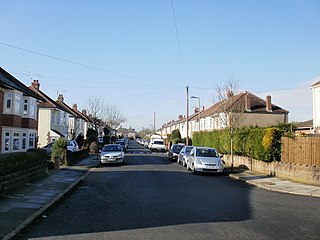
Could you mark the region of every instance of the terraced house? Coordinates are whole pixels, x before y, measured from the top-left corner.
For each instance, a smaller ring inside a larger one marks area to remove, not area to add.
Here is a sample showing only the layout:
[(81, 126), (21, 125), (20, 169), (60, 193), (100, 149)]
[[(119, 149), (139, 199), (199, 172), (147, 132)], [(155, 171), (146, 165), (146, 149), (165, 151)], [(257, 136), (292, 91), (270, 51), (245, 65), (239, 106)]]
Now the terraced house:
[(27, 149), (36, 147), (38, 123), (38, 111), (37, 102), (44, 100), (39, 96), (37, 95), (21, 82), (2, 68), (0, 68), (0, 147), (0, 153), (5, 153), (27, 151)]

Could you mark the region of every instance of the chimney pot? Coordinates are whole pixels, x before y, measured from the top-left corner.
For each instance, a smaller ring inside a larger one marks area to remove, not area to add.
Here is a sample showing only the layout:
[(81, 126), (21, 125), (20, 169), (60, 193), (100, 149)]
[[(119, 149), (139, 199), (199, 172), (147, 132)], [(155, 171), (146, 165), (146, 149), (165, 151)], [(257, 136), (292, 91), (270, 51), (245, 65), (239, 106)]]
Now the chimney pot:
[(84, 115), (87, 115), (87, 110), (85, 109), (83, 109), (82, 112)]
[(272, 96), (268, 95), (266, 97), (266, 109), (268, 112), (272, 112), (272, 110), (271, 97)]
[(233, 96), (233, 91), (229, 89), (227, 91), (227, 97), (228, 99)]
[(32, 85), (34, 88), (39, 90), (40, 86), (40, 84), (38, 80), (33, 80)]
[(77, 111), (77, 104), (75, 104), (77, 103), (73, 104), (73, 110)]
[(62, 102), (64, 101), (64, 98), (63, 94), (59, 94), (58, 96), (58, 100)]

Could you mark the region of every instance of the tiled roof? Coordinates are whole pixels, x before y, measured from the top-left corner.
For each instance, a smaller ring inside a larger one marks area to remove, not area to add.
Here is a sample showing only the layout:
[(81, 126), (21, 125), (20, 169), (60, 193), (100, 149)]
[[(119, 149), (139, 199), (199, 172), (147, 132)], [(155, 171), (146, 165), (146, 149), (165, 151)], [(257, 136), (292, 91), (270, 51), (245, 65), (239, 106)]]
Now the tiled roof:
[[(237, 105), (241, 112), (243, 111), (247, 113), (258, 113), (279, 114), (288, 113), (288, 111), (274, 104), (271, 104), (272, 108), (272, 111), (270, 112), (266, 110), (266, 101), (263, 99), (249, 92), (242, 92), (226, 100), (221, 101), (215, 104), (206, 110), (201, 112), (201, 117), (205, 117), (220, 113), (224, 111), (224, 109), (229, 109), (233, 107), (231, 106)], [(250, 102), (251, 108), (250, 106), (250, 111), (245, 110), (245, 98), (247, 94), (248, 95)]]
[(57, 108), (64, 111), (64, 110), (60, 105), (56, 104), (56, 102), (44, 93), (39, 89), (36, 88), (32, 86), (29, 86), (29, 89), (33, 91), (36, 94), (43, 98), (44, 100), (43, 102), (39, 103), (39, 107), (42, 108)]
[(24, 95), (33, 97), (39, 100), (43, 101), (43, 98), (36, 94), (32, 91), (26, 86), (21, 82), (13, 76), (0, 67), (0, 85), (7, 88), (11, 89), (15, 89), (20, 91), (24, 93)]
[(309, 120), (303, 122), (299, 122), (297, 125), (297, 128), (308, 128), (313, 127), (313, 119)]
[(310, 87), (316, 87), (314, 86), (320, 85), (320, 81), (317, 82)]

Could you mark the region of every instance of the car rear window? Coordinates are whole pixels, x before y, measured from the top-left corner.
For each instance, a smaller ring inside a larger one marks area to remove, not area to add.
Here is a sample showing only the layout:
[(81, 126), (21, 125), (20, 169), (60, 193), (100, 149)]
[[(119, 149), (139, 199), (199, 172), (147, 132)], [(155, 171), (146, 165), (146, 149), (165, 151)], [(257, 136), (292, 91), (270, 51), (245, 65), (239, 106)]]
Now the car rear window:
[(158, 144), (163, 145), (165, 143), (162, 141), (154, 141), (154, 144)]

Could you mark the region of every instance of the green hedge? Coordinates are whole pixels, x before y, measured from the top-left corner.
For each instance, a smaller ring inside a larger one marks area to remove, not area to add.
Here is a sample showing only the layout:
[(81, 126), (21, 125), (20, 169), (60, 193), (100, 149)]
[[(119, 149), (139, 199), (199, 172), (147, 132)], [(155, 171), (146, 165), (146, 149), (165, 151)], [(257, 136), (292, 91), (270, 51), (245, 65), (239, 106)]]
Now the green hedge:
[[(282, 124), (280, 125), (265, 128), (259, 127), (245, 127), (239, 128), (235, 130), (234, 145), (234, 154), (236, 155), (252, 157), (252, 158), (269, 162), (274, 161), (281, 161), (281, 137), (285, 135), (291, 135), (291, 129), (293, 128), (291, 124)], [(228, 130), (214, 130), (216, 131), (204, 132), (197, 132), (193, 134), (192, 142), (194, 146), (202, 146), (213, 147), (217, 149), (221, 153), (226, 154), (230, 154), (230, 139), (229, 135)]]
[(34, 149), (34, 150), (27, 152), (9, 153), (0, 155), (0, 176), (2, 176), (17, 172), (32, 167), (46, 163), (46, 153), (40, 149)]

